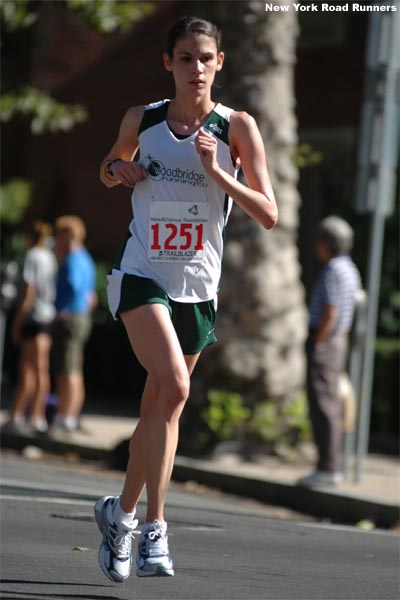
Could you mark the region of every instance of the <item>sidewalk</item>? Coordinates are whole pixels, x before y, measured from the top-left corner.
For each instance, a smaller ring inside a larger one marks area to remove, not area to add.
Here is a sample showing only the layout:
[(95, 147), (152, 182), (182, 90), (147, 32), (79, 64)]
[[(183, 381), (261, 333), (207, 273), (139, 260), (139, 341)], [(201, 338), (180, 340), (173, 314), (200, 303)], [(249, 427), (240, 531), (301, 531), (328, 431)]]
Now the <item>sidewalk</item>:
[[(266, 503), (283, 506), (327, 520), (345, 523), (357, 523), (365, 519), (378, 526), (394, 527), (400, 520), (400, 466), (397, 457), (382, 455), (369, 455), (365, 462), (365, 472), (361, 482), (357, 484), (351, 481), (347, 481), (334, 488), (309, 489), (295, 485), (298, 479), (312, 470), (312, 462), (286, 463), (274, 457), (265, 457), (256, 463), (244, 462), (235, 454), (223, 454), (207, 461), (180, 456), (176, 457), (173, 478), (178, 481), (194, 481), (232, 493), (256, 499)], [(109, 463), (115, 455), (115, 448), (130, 437), (137, 421), (129, 418), (84, 414), (81, 419), (82, 431), (64, 435), (57, 439), (47, 436), (11, 435), (2, 431), (1, 440), (2, 447), (20, 450), (28, 446), (34, 446), (43, 450), (63, 455), (75, 454), (84, 459), (99, 460)], [(6, 413), (0, 410), (0, 425), (5, 422)]]

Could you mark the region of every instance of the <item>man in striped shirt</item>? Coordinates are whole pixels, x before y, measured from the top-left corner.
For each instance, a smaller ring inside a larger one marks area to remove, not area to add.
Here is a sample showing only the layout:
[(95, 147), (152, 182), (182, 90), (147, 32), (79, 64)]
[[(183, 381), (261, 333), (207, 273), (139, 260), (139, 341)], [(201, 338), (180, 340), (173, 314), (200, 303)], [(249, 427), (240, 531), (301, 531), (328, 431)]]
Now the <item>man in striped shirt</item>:
[(307, 343), (307, 390), (311, 423), (318, 452), (317, 470), (298, 482), (303, 485), (334, 485), (342, 481), (342, 454), (343, 404), (339, 394), (339, 378), (345, 367), (348, 344), (348, 334), (352, 325), (355, 306), (355, 292), (361, 288), (360, 275), (349, 254), (353, 244), (353, 231), (345, 221), (335, 216), (329, 216), (320, 223), (317, 233), (317, 253), (324, 266), (313, 290), (310, 305), (310, 334)]

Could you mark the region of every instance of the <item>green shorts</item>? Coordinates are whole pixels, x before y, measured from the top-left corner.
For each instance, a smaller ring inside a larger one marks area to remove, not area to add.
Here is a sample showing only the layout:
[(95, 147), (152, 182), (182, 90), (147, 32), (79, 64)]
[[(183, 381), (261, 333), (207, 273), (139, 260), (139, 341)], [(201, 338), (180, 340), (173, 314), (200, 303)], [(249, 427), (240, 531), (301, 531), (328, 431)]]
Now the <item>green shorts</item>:
[(112, 272), (108, 277), (108, 286), (107, 290), (110, 309), (114, 317), (118, 318), (120, 314), (146, 304), (156, 303), (166, 305), (170, 313), (172, 322), (181, 346), (183, 354), (190, 355), (199, 353), (207, 346), (217, 341), (214, 330), (216, 319), (216, 313), (214, 301), (212, 300), (195, 303), (189, 303), (177, 302), (168, 297), (165, 291), (152, 280), (150, 279), (124, 273), (114, 268)]
[(76, 372), (82, 372), (84, 356), (84, 348), (91, 332), (92, 324), (92, 320), (91, 316), (87, 314), (74, 313), (54, 323), (52, 332), (53, 336), (53, 343), (51, 361), (53, 371), (56, 375), (69, 374)]

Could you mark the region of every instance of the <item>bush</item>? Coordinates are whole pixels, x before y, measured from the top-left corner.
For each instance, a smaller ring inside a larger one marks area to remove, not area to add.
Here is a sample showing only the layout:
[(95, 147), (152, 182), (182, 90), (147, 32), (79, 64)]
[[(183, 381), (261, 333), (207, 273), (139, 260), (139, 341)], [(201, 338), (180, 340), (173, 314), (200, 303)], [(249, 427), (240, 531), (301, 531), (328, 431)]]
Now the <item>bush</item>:
[(251, 413), (250, 409), (244, 406), (243, 398), (240, 394), (223, 390), (218, 390), (212, 389), (207, 393), (208, 405), (201, 413), (202, 420), (208, 425), (209, 433), (203, 433), (204, 441), (209, 441), (210, 438), (214, 438), (217, 442), (222, 441), (231, 440), (238, 436), (244, 429), (244, 423), (249, 418)]
[(306, 393), (299, 395), (295, 400), (284, 402), (283, 404), (272, 401), (268, 401), (262, 402), (256, 406), (251, 420), (249, 426), (249, 433), (258, 445), (264, 444), (267, 452), (285, 456), (287, 458), (294, 458), (297, 454), (296, 449), (301, 443), (311, 439), (311, 428), (308, 416), (308, 407)]

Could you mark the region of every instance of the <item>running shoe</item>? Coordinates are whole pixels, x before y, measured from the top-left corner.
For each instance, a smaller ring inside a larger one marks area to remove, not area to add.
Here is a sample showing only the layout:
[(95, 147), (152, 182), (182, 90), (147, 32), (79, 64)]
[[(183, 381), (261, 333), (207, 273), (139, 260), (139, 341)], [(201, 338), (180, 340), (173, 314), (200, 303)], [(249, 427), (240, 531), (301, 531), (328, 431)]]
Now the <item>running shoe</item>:
[(37, 418), (32, 418), (29, 423), (34, 433), (42, 434), (47, 432), (48, 430), (48, 424), (46, 419), (42, 417), (35, 417)]
[(139, 538), (138, 551), (136, 562), (137, 568), (136, 573), (138, 577), (159, 576), (174, 576), (173, 562), (169, 554), (167, 530), (167, 523), (156, 520), (145, 525)]
[(17, 416), (9, 419), (1, 428), (1, 432), (5, 434), (16, 435), (30, 435), (31, 431), (24, 417)]
[(123, 582), (129, 577), (131, 569), (132, 559), (131, 549), (134, 530), (138, 524), (138, 520), (133, 520), (130, 526), (116, 524), (113, 517), (113, 510), (117, 497), (109, 496), (98, 500), (95, 505), (95, 516), (98, 527), (103, 536), (103, 539), (99, 549), (98, 556), (100, 567), (108, 579), (115, 582)]
[(302, 478), (298, 480), (297, 484), (301, 486), (307, 487), (330, 486), (335, 486), (343, 482), (344, 478), (342, 472), (333, 472), (323, 471), (317, 470), (309, 475)]

